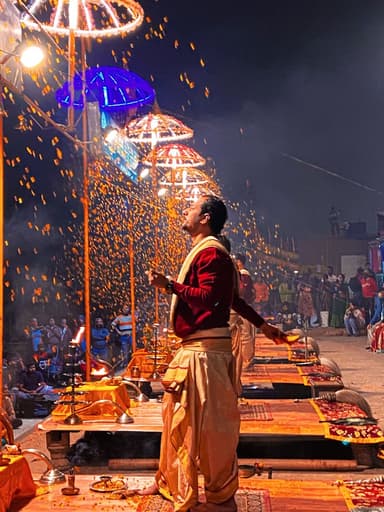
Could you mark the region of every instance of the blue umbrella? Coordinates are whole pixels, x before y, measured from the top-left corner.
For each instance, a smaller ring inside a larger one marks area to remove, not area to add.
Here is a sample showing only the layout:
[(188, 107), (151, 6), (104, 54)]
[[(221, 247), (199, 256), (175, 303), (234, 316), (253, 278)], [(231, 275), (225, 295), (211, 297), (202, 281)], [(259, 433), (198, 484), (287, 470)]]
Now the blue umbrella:
[[(154, 102), (155, 96), (155, 91), (145, 80), (133, 72), (117, 67), (95, 67), (86, 69), (85, 76), (86, 83), (84, 90), (87, 102), (98, 102), (101, 110), (112, 112), (122, 111), (127, 109), (141, 106)], [(62, 106), (67, 108), (72, 105), (76, 109), (80, 110), (84, 108), (84, 101), (82, 87), (82, 80), (81, 75), (76, 74), (74, 78), (74, 98), (71, 103), (70, 84), (66, 81), (63, 86), (56, 91), (56, 98), (58, 103)]]

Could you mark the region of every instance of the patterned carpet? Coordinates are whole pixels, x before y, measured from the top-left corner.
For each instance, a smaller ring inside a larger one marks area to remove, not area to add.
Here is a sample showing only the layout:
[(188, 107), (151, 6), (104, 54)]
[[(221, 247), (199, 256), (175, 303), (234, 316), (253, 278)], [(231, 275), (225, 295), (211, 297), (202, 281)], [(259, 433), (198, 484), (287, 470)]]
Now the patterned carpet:
[[(236, 495), (236, 501), (238, 509), (238, 512), (271, 512), (271, 505), (268, 491), (262, 490), (240, 489)], [(159, 495), (154, 496), (147, 496), (141, 499), (140, 503), (138, 503), (136, 510), (138, 512), (173, 512), (173, 505)]]
[(245, 401), (241, 401), (239, 405), (240, 417), (242, 421), (246, 420), (259, 421), (269, 421), (273, 419), (270, 407), (268, 403), (263, 402), (255, 404), (250, 404)]

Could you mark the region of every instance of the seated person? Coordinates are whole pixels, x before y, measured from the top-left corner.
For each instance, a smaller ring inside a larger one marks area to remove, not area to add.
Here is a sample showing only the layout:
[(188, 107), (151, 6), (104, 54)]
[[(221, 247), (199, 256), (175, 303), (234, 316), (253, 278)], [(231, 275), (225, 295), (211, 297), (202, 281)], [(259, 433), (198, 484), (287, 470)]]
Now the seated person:
[(44, 377), (46, 376), (49, 363), (50, 355), (47, 351), (43, 342), (38, 343), (38, 347), (37, 351), (33, 354), (33, 358), (36, 363), (38, 369), (43, 373)]
[(384, 352), (384, 289), (381, 288), (374, 299), (374, 312), (369, 323), (367, 327), (368, 344), (366, 348), (369, 350), (376, 352)]
[(282, 305), (279, 313), (278, 314), (276, 319), (278, 323), (282, 324), (282, 331), (288, 331), (297, 327), (296, 314), (293, 305), (285, 301)]
[(36, 364), (34, 361), (27, 364), (26, 370), (21, 372), (19, 378), (17, 396), (18, 398), (29, 399), (39, 398), (54, 401), (58, 400), (58, 395), (54, 393), (52, 387), (47, 385), (40, 370), (36, 370)]
[(348, 336), (359, 336), (361, 332), (365, 329), (365, 315), (363, 311), (357, 305), (355, 301), (351, 301), (345, 312), (344, 317), (344, 323), (346, 331)]
[(3, 388), (2, 403), (2, 407), (4, 410), (11, 424), (14, 429), (19, 427), (23, 424), (21, 419), (16, 417), (16, 415), (11, 394), (10, 394), (7, 386), (5, 385)]

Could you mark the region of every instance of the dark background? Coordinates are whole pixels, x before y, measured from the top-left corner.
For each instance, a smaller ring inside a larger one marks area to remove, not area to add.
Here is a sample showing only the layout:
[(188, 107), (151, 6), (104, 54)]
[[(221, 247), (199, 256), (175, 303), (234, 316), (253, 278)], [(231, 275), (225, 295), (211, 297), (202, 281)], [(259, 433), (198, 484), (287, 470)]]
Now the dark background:
[[(292, 0), (225, 2), (214, 0), (192, 2), (160, 0), (140, 2), (154, 25), (167, 15), (164, 38), (144, 39), (145, 26), (135, 35), (130, 68), (148, 80), (153, 75), (160, 106), (178, 116), (195, 129), (195, 146), (204, 156), (212, 158), (226, 195), (236, 199), (251, 199), (258, 213), (297, 237), (329, 232), (327, 217), (331, 204), (342, 210), (341, 220), (367, 221), (369, 230), (375, 232), (375, 211), (382, 208), (383, 119), (384, 19), (384, 3), (372, 0)], [(196, 83), (192, 90), (178, 78), (183, 71)], [(290, 159), (285, 153), (325, 169), (320, 170)], [(120, 42), (107, 41), (102, 52), (106, 57), (108, 46), (121, 47)], [(92, 57), (100, 60), (101, 53), (96, 48)], [(206, 85), (210, 92), (208, 99), (203, 94)], [(202, 68), (198, 62), (202, 56), (206, 65)], [(175, 39), (179, 42), (178, 49), (173, 48)], [(190, 41), (197, 49), (191, 50)]]

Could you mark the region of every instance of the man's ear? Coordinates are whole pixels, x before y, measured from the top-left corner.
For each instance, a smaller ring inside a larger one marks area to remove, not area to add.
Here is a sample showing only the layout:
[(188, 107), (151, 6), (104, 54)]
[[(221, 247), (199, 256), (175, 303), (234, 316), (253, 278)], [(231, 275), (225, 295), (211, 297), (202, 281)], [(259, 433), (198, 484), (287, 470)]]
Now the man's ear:
[(207, 224), (209, 222), (210, 218), (210, 214), (208, 213), (204, 213), (202, 218), (201, 221), (202, 224)]

